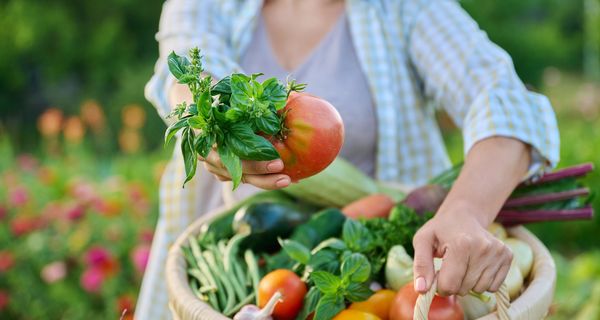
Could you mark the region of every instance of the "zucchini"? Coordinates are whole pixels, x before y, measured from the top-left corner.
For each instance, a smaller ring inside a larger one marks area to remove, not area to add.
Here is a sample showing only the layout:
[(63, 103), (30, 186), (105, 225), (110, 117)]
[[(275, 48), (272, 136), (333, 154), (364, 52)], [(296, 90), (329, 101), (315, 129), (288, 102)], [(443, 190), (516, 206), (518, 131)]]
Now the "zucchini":
[(255, 252), (273, 252), (279, 248), (277, 238), (290, 236), (296, 227), (302, 223), (308, 220), (312, 211), (308, 210), (304, 210), (299, 206), (289, 202), (271, 201), (248, 204), (240, 208), (236, 213), (234, 217), (232, 226), (234, 231), (239, 234), (248, 234), (241, 242), (240, 246), (244, 249), (251, 249)]
[(281, 190), (291, 195), (304, 201), (325, 207), (336, 207), (341, 208), (347, 204), (373, 193), (379, 192), (379, 188), (375, 181), (366, 175), (350, 163), (338, 157), (334, 162), (329, 165), (326, 169), (316, 175), (302, 180), (298, 183), (291, 185)]

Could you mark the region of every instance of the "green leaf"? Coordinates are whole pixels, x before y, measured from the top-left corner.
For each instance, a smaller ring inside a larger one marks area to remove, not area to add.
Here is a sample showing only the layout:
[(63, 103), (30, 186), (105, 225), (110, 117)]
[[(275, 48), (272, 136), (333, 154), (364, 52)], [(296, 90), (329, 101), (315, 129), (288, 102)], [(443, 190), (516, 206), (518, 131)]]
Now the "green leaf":
[(244, 117), (245, 113), (239, 109), (235, 108), (231, 108), (225, 112), (225, 117), (233, 122), (237, 122), (238, 121)]
[(240, 74), (233, 74), (231, 77), (231, 94), (230, 103), (231, 107), (246, 111), (252, 103), (255, 98), (253, 95), (253, 89), (249, 82), (249, 78), (247, 76)]
[(345, 308), (344, 299), (342, 295), (330, 294), (326, 294), (320, 299), (317, 305), (315, 313), (314, 319), (324, 320), (328, 320), (334, 317)]
[(180, 119), (168, 127), (166, 131), (165, 132), (165, 145), (167, 145), (176, 133), (181, 129), (187, 126), (188, 125), (187, 121), (189, 117), (185, 117), (181, 119)]
[(324, 271), (313, 271), (310, 275), (310, 279), (314, 282), (315, 286), (324, 294), (335, 294), (339, 288), (341, 284), (341, 279), (331, 273)]
[(192, 128), (199, 129), (205, 129), (206, 125), (206, 122), (204, 118), (200, 116), (193, 116), (188, 119), (188, 123)]
[(302, 309), (296, 318), (297, 319), (307, 319), (310, 314), (314, 312), (316, 308), (318, 303), (322, 296), (322, 294), (317, 288), (313, 286), (309, 290), (304, 298), (303, 305)]
[(313, 270), (319, 270), (334, 273), (340, 270), (340, 266), (339, 257), (338, 253), (328, 249), (324, 249), (317, 252), (311, 256), (308, 265), (312, 267)]
[(303, 245), (296, 241), (288, 239), (286, 240), (278, 239), (281, 246), (288, 256), (294, 260), (302, 264), (306, 265), (309, 261), (311, 257), (310, 250)]
[(364, 252), (373, 246), (373, 238), (370, 232), (363, 224), (358, 221), (351, 219), (347, 219), (344, 224), (342, 234), (342, 238), (350, 250), (358, 252)]
[(217, 82), (211, 89), (212, 93), (214, 94), (218, 94), (223, 95), (223, 94), (230, 95), (231, 93), (231, 78), (230, 76), (226, 76)]
[(169, 69), (173, 76), (177, 79), (182, 83), (188, 83), (190, 79), (184, 79), (184, 77), (187, 73), (187, 69), (190, 64), (189, 60), (183, 56), (179, 56), (173, 51), (168, 57), (167, 61)]
[(210, 91), (204, 91), (198, 98), (196, 102), (196, 103), (198, 107), (197, 108), (201, 114), (204, 118), (208, 118), (209, 116), (210, 110), (212, 106), (212, 98), (209, 92)]
[(260, 117), (254, 119), (254, 122), (257, 129), (258, 130), (268, 135), (275, 135), (280, 131), (281, 125), (279, 117), (272, 111), (267, 111)]
[(348, 285), (344, 291), (344, 295), (349, 301), (354, 302), (358, 302), (367, 300), (374, 292), (370, 289), (368, 283), (361, 283), (353, 282)]
[(233, 189), (236, 189), (239, 185), (241, 181), (242, 175), (242, 167), (240, 158), (235, 154), (233, 152), (228, 146), (224, 145), (218, 145), (217, 150), (223, 164), (228, 171), (231, 177), (233, 184)]
[(269, 101), (275, 108), (275, 110), (279, 110), (286, 106), (287, 98), (287, 92), (285, 86), (280, 83), (276, 78), (271, 78), (266, 80), (262, 83), (263, 91), (261, 99)]
[(231, 126), (225, 136), (225, 140), (231, 151), (241, 158), (247, 160), (255, 160), (260, 161), (271, 160), (279, 158), (279, 154), (270, 142), (263, 137), (255, 134), (247, 124), (239, 123)]
[(186, 177), (184, 184), (191, 180), (195, 174), (196, 169), (197, 165), (197, 155), (193, 148), (194, 138), (194, 133), (192, 129), (188, 127), (186, 127), (183, 132), (182, 136), (181, 147), (185, 167)]
[(363, 254), (359, 253), (353, 253), (342, 261), (341, 272), (342, 278), (347, 278), (352, 281), (359, 282), (364, 282), (368, 280), (371, 273), (371, 265), (369, 261)]
[(340, 251), (346, 250), (347, 248), (346, 244), (341, 240), (337, 238), (330, 238), (323, 241), (316, 246), (311, 252), (316, 253), (323, 249), (328, 248), (329, 248)]
[(252, 79), (249, 83), (252, 90), (252, 96), (258, 100), (258, 98), (262, 96), (263, 92), (263, 88), (261, 84), (257, 81), (253, 80)]
[(215, 142), (215, 136), (212, 134), (204, 134), (196, 137), (194, 144), (194, 148), (198, 154), (204, 158), (206, 158), (211, 150), (212, 147)]

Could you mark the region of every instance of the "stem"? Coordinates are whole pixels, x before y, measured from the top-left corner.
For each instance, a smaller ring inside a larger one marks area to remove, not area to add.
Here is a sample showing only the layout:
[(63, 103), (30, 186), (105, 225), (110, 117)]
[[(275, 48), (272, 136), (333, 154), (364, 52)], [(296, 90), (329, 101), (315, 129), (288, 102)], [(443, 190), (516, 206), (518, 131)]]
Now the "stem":
[(512, 198), (507, 200), (502, 208), (511, 208), (530, 205), (545, 204), (543, 203), (565, 200), (581, 196), (587, 196), (590, 192), (588, 188), (579, 188), (579, 189), (557, 192), (545, 194), (533, 195), (529, 195), (516, 198)]
[(271, 315), (272, 314), (277, 303), (281, 302), (282, 300), (282, 296), (281, 292), (277, 291), (273, 295), (265, 306), (259, 313), (256, 318), (258, 319), (262, 319), (267, 317)]
[(589, 206), (577, 209), (557, 210), (531, 210), (527, 211), (505, 210), (501, 211), (497, 217), (496, 221), (504, 224), (511, 225), (547, 221), (581, 220), (586, 219), (591, 219), (593, 216), (593, 208)]
[(529, 183), (525, 183), (524, 186), (536, 185), (548, 182), (559, 180), (570, 177), (580, 177), (585, 175), (594, 169), (592, 163), (586, 163), (578, 165), (561, 169), (554, 172), (549, 173), (542, 175), (539, 179)]

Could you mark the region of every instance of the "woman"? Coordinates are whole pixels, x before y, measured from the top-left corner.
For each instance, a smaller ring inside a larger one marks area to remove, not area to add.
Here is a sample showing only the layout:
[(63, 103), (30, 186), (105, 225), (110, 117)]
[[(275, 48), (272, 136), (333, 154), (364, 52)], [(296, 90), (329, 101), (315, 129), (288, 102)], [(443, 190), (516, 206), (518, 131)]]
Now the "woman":
[[(415, 236), (415, 289), (424, 293), (434, 280), (433, 256), (444, 257), (444, 264), (438, 275), (438, 291), (443, 294), (464, 294), (469, 291), (496, 291), (506, 276), (512, 257), (510, 250), (486, 231), (513, 188), (521, 181), (555, 165), (558, 160), (559, 141), (555, 118), (551, 106), (545, 97), (527, 91), (515, 73), (510, 57), (491, 42), (454, 0), (245, 0), (167, 0), (164, 6), (159, 30), (160, 55), (154, 75), (146, 88), (146, 95), (164, 117), (175, 104), (189, 99), (189, 92), (170, 77), (165, 58), (173, 50), (181, 54), (195, 46), (201, 47), (207, 72), (217, 79), (235, 71), (260, 72), (283, 79), (290, 73), (298, 80), (309, 84), (307, 91), (329, 100), (339, 110), (346, 125), (346, 141), (341, 154), (368, 174), (380, 180), (415, 185), (421, 184), (450, 165), (433, 113), (435, 107), (445, 109), (464, 134), (465, 164), (459, 177), (439, 211)], [(161, 183), (161, 215), (137, 310), (140, 319), (166, 318), (166, 302), (163, 269), (167, 247), (188, 224), (203, 213), (222, 204), (222, 181), (229, 178), (215, 153), (204, 159), (205, 170), (182, 190), (184, 175), (180, 152), (177, 147)], [(244, 162), (244, 185), (236, 196), (241, 197), (257, 190), (282, 188), (290, 183), (289, 177), (278, 173), (284, 167), (279, 159), (269, 162)]]

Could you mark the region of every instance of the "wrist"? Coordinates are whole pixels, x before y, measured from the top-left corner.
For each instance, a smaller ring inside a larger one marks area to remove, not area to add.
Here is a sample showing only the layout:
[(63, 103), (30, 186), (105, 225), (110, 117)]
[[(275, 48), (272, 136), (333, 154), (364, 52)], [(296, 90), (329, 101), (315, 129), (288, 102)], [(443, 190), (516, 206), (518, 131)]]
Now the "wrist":
[(462, 223), (472, 221), (478, 224), (482, 227), (485, 228), (495, 220), (495, 214), (489, 212), (489, 208), (484, 207), (476, 204), (471, 201), (464, 199), (458, 199), (453, 201), (445, 201), (436, 214), (438, 216), (456, 221)]

